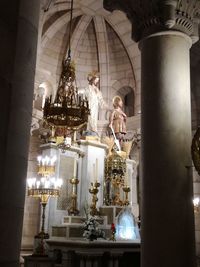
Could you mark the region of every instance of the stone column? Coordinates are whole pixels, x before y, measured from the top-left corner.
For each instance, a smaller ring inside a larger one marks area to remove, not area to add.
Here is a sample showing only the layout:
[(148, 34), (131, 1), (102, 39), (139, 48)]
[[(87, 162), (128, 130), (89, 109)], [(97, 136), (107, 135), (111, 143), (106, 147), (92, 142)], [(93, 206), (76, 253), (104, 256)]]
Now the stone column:
[(191, 163), (190, 156), (191, 134), (190, 91), (189, 56), (189, 49), (191, 45), (191, 39), (184, 34), (177, 32), (166, 31), (160, 34), (154, 34), (145, 39), (141, 43), (142, 65), (142, 79), (141, 102), (142, 111), (141, 126), (142, 133), (141, 145), (142, 197), (142, 216), (141, 220), (142, 230), (142, 266), (147, 267), (157, 267), (161, 266), (180, 267), (195, 266), (194, 261), (194, 229), (192, 199), (192, 178), (190, 170)]
[(142, 267), (195, 267), (194, 228), (194, 218), (192, 200), (192, 182), (190, 153), (191, 137), (190, 85), (189, 60), (189, 50), (192, 43), (198, 39), (197, 25), (199, 21), (194, 17), (199, 6), (187, 1), (158, 1), (104, 0), (104, 6), (109, 10), (119, 9), (125, 12), (132, 23), (133, 27), (132, 37), (136, 42), (140, 41), (141, 56), (142, 60), (141, 73), (141, 129), (142, 133), (141, 156), (142, 202), (142, 215), (141, 219), (142, 231), (141, 253)]
[(1, 217), (0, 222), (0, 265), (6, 267), (19, 267), (19, 257), (21, 240), (26, 182), (27, 163), (29, 140), (32, 109), (33, 90), (35, 69), (38, 29), (39, 11), (40, 1), (14, 0), (13, 1), (4, 3), (0, 13), (0, 33), (1, 37), (0, 48), (0, 85), (1, 89), (0, 108), (0, 120), (1, 124), (0, 131), (0, 210)]

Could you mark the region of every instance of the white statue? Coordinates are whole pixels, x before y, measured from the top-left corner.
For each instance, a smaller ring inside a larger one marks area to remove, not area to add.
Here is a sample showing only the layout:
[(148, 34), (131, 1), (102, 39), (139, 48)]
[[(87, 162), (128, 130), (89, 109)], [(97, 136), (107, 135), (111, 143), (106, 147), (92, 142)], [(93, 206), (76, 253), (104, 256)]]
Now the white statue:
[(95, 72), (89, 73), (87, 78), (89, 83), (88, 87), (85, 90), (85, 94), (88, 100), (89, 104), (90, 111), (90, 115), (88, 119), (88, 125), (87, 129), (88, 131), (97, 132), (97, 126), (99, 110), (99, 106), (102, 108), (106, 108), (108, 107), (106, 103), (104, 102), (103, 97), (101, 92), (97, 86), (99, 82), (99, 76), (98, 72), (94, 71)]

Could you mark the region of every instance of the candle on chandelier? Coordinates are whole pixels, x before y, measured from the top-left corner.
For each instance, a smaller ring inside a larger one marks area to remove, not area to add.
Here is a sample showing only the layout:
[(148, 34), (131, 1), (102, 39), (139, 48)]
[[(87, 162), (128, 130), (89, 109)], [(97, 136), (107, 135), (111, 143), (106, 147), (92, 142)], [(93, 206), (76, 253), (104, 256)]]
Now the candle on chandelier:
[(37, 181), (36, 184), (36, 188), (39, 189), (40, 185), (40, 181)]
[(42, 156), (38, 156), (37, 158), (39, 166), (41, 164)]
[(51, 181), (47, 180), (46, 179), (44, 187), (47, 189), (50, 187), (50, 182)]
[(43, 189), (45, 186), (45, 184), (46, 178), (42, 177), (41, 180), (41, 185)]

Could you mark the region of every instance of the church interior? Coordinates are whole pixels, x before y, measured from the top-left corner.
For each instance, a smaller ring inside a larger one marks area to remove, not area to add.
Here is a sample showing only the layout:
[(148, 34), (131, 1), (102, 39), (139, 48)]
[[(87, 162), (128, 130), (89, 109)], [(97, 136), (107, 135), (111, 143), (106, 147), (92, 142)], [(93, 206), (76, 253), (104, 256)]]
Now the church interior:
[(0, 146), (1, 150), (0, 225), (0, 267), (99, 267), (103, 266), (116, 267), (195, 267), (200, 266), (200, 82), (199, 74), (200, 60), (199, 26), (200, 18), (200, 1), (172, 0), (168, 1), (94, 0), (15, 0), (10, 3), (4, 0), (0, 13), (0, 31), (2, 38), (0, 45), (0, 76), (2, 91), (0, 116), (2, 125)]

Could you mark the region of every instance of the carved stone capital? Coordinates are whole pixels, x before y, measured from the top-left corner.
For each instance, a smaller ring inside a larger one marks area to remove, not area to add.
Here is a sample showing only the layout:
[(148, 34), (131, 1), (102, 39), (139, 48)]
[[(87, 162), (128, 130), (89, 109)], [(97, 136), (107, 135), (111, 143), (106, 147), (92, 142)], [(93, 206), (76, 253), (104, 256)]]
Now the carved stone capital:
[(158, 32), (167, 30), (171, 29), (173, 30), (177, 30), (186, 34), (191, 37), (193, 43), (197, 41), (199, 37), (198, 27), (200, 20), (200, 1), (192, 0), (153, 0), (149, 1), (143, 0), (104, 0), (104, 8), (110, 11), (119, 10), (125, 12), (128, 18), (132, 24), (132, 37), (136, 42), (151, 34)]

